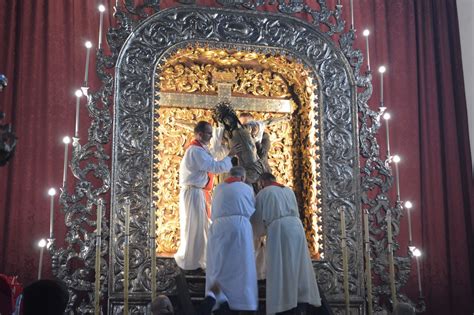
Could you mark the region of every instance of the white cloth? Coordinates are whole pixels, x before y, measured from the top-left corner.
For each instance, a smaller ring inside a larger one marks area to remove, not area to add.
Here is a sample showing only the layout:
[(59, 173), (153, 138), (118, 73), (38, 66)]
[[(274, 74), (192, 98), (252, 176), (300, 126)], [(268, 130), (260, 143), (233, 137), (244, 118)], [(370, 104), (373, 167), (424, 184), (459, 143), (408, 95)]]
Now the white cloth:
[(209, 239), (207, 247), (206, 294), (216, 282), (227, 299), (230, 309), (235, 310), (250, 311), (257, 310), (258, 303), (257, 277), (256, 272), (252, 228), (249, 219), (255, 210), (255, 200), (253, 190), (249, 185), (241, 182), (227, 183), (223, 182), (216, 187), (213, 197), (212, 206), (212, 223), (209, 230)]
[(224, 132), (224, 128), (223, 126), (219, 126), (217, 127), (213, 127), (212, 130), (213, 134), (210, 143), (210, 151), (212, 155), (213, 155), (215, 159), (220, 160), (224, 158), (228, 155), (229, 151), (230, 150), (226, 147), (222, 145), (222, 141)]
[(193, 270), (199, 268), (206, 269), (206, 254), (207, 232), (209, 224), (206, 212), (206, 205), (205, 196), (202, 188), (205, 187), (209, 179), (207, 172), (216, 173), (228, 172), (232, 166), (230, 157), (227, 157), (220, 161), (215, 161), (207, 148), (191, 145), (186, 151), (180, 165), (180, 177), (179, 181), (181, 186), (179, 201), (180, 231), (180, 245), (177, 252), (174, 256), (179, 267), (186, 270)]
[(251, 220), (256, 238), (266, 234), (266, 309), (268, 315), (289, 310), (296, 307), (298, 303), (308, 303), (317, 307), (321, 306), (321, 301), (302, 223), (299, 217), (297, 202), (292, 189), (272, 185), (265, 188), (259, 192), (256, 198), (256, 211)]

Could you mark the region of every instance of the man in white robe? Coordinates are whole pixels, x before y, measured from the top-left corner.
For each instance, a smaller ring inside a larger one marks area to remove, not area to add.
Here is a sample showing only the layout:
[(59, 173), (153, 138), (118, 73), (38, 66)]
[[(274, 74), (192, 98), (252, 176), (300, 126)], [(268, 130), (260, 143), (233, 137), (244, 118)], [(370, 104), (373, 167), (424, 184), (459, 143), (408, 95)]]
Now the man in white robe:
[(263, 173), (260, 177), (259, 183), (263, 188), (256, 196), (256, 212), (251, 218), (255, 237), (267, 236), (265, 253), (266, 269), (266, 314), (276, 314), (294, 309), (299, 304), (307, 303), (317, 307), (321, 306), (321, 300), (308, 248), (303, 226), (299, 217), (298, 207), (294, 192), (289, 188), (277, 183), (275, 177), (269, 173)]
[(174, 255), (176, 262), (181, 269), (188, 270), (194, 270), (199, 268), (206, 269), (206, 254), (207, 232), (209, 223), (206, 211), (206, 190), (212, 189), (212, 174), (227, 172), (231, 169), (232, 165), (230, 156), (234, 156), (238, 148), (233, 148), (228, 152), (228, 156), (219, 161), (215, 160), (207, 147), (212, 137), (212, 128), (210, 124), (204, 121), (199, 121), (194, 130), (195, 138), (191, 143), (185, 153), (180, 165), (179, 182), (181, 187), (179, 201), (180, 231), (180, 245), (176, 254)]
[[(231, 311), (257, 311), (258, 303), (257, 276), (256, 271), (252, 227), (249, 220), (255, 209), (255, 200), (253, 188), (245, 183), (245, 169), (239, 165), (231, 169), (229, 178), (215, 188), (212, 203), (212, 223), (209, 230), (209, 240), (207, 246), (206, 295), (213, 296), (209, 289), (215, 285), (219, 286), (221, 292)], [(221, 301), (220, 297), (214, 297)]]

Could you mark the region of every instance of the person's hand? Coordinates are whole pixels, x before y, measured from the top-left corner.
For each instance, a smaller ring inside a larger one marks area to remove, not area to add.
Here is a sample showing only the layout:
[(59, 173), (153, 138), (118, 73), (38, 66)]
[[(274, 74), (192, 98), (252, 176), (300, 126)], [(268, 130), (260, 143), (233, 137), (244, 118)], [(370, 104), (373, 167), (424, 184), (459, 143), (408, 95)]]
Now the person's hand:
[(242, 151), (242, 146), (241, 144), (237, 144), (233, 146), (229, 151), (228, 156), (230, 156), (231, 157), (236, 155)]

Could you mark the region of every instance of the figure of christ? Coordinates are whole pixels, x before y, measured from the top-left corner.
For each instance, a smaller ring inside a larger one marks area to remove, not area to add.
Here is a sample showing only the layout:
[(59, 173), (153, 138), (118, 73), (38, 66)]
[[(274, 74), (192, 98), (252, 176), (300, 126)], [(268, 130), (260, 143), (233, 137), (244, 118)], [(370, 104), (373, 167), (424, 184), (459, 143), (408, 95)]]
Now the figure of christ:
[(269, 134), (265, 131), (266, 127), (274, 124), (278, 122), (288, 120), (290, 117), (284, 116), (276, 118), (272, 118), (262, 121), (255, 120), (253, 114), (245, 112), (239, 115), (239, 119), (242, 125), (246, 127), (250, 132), (254, 140), (256, 147), (258, 156), (262, 162), (265, 172), (271, 172), (271, 168), (268, 161), (268, 156), (271, 146), (271, 142)]
[(227, 172), (232, 168), (231, 157), (240, 151), (240, 146), (235, 146), (230, 149), (227, 156), (221, 160), (215, 160), (209, 150), (208, 146), (212, 137), (212, 126), (207, 122), (201, 121), (196, 124), (194, 131), (195, 139), (191, 142), (184, 155), (180, 165), (179, 178), (180, 189), (179, 204), (180, 235), (181, 241), (177, 252), (174, 257), (179, 267), (185, 270), (193, 270), (199, 268), (205, 269), (206, 265), (206, 252), (207, 234), (209, 223), (207, 214), (206, 197), (212, 187), (213, 174)]
[(213, 119), (223, 125), (224, 125), (224, 137), (231, 147), (237, 145), (241, 145), (241, 150), (237, 155), (238, 160), (237, 164), (246, 170), (246, 182), (256, 188), (256, 184), (259, 177), (264, 171), (265, 168), (261, 160), (258, 156), (255, 141), (248, 128), (244, 128), (244, 127), (239, 120), (234, 110), (229, 102), (221, 102), (214, 107), (213, 112)]

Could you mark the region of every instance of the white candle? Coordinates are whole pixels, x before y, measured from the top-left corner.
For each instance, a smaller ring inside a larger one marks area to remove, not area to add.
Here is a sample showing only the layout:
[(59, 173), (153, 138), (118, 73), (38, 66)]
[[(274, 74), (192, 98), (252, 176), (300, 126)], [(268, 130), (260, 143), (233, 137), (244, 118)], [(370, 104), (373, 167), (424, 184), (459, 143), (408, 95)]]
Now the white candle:
[(387, 155), (387, 159), (390, 158), (390, 142), (389, 125), (389, 121), (391, 117), (392, 116), (388, 113), (384, 113), (383, 117), (385, 121), (386, 133), (386, 137)]
[(367, 63), (367, 71), (370, 71), (370, 56), (369, 43), (369, 39), (370, 31), (367, 29), (363, 31), (363, 36), (365, 37), (366, 45)]
[(343, 264), (343, 280), (344, 294), (345, 306), (346, 314), (349, 314), (350, 308), (349, 292), (348, 269), (347, 245), (346, 240), (346, 231), (345, 214), (345, 210), (343, 206), (339, 210), (340, 214), (341, 226), (341, 244)]
[(68, 154), (68, 145), (70, 142), (70, 138), (67, 136), (63, 138), (63, 142), (65, 145), (64, 158), (63, 177), (63, 186), (61, 187), (65, 188), (66, 187), (67, 175)]
[(418, 248), (415, 248), (413, 252), (414, 257), (415, 256), (417, 268), (417, 276), (419, 293), (419, 297), (421, 297), (423, 296), (422, 289), (421, 281), (420, 264), (419, 260), (420, 258), (422, 253), (421, 252)]
[(351, 29), (355, 30), (354, 17), (354, 11), (353, 0), (350, 0), (350, 4), (351, 18)]
[(100, 315), (100, 283), (101, 267), (100, 263), (101, 257), (101, 238), (102, 214), (103, 200), (99, 199), (97, 208), (96, 229), (96, 249), (95, 272), (95, 315)]
[(38, 245), (40, 248), (40, 253), (38, 269), (38, 280), (40, 280), (42, 275), (42, 269), (43, 259), (44, 249), (47, 243), (45, 239), (41, 239), (38, 244)]
[(48, 195), (50, 196), (50, 237), (48, 238), (53, 239), (53, 234), (54, 216), (54, 196), (56, 195), (56, 191), (54, 188), (50, 188), (48, 191)]
[(79, 138), (79, 126), (80, 108), (80, 98), (81, 98), (83, 94), (81, 90), (76, 90), (75, 92), (76, 100), (76, 104), (75, 123), (75, 138)]
[(98, 9), (100, 13), (99, 31), (98, 45), (98, 49), (101, 49), (102, 40), (102, 36), (103, 20), (103, 15), (105, 11), (105, 6), (101, 4), (101, 5), (98, 6)]
[(364, 213), (363, 217), (364, 223), (364, 235), (365, 251), (366, 273), (367, 294), (368, 314), (371, 315), (373, 314), (372, 297), (372, 283), (371, 272), (370, 249), (369, 229), (368, 210), (365, 210)]
[(405, 207), (407, 210), (408, 221), (409, 235), (409, 244), (411, 247), (412, 243), (412, 234), (411, 217), (411, 209), (413, 205), (412, 204), (410, 201), (406, 201), (405, 203)]
[(379, 71), (381, 80), (380, 81), (380, 107), (384, 107), (384, 102), (383, 85), (383, 78), (385, 71), (386, 73), (386, 68), (385, 66), (381, 66), (380, 68), (379, 66)]
[(125, 233), (124, 256), (124, 310), (123, 314), (128, 315), (129, 309), (128, 304), (128, 300), (129, 272), (129, 238), (130, 216), (130, 201), (128, 198), (125, 202)]
[(392, 246), (393, 242), (392, 228), (391, 211), (389, 210), (388, 209), (386, 217), (387, 227), (388, 248), (388, 252), (389, 258), (388, 256), (389, 264), (389, 279), (390, 285), (391, 295), (393, 306), (394, 307), (395, 307), (397, 303), (397, 299), (395, 281), (395, 270), (394, 263), (393, 250)]
[(87, 87), (88, 85), (88, 76), (90, 57), (90, 50), (92, 46), (92, 43), (89, 41), (88, 40), (85, 44), (86, 50), (86, 59), (85, 70), (84, 83), (84, 87)]
[(398, 155), (394, 155), (393, 158), (393, 160), (395, 164), (395, 171), (396, 181), (396, 185), (397, 201), (400, 201), (400, 192), (399, 177), (399, 173), (398, 164), (401, 160), (399, 156)]
[(152, 205), (151, 209), (150, 218), (150, 240), (151, 274), (151, 298), (152, 302), (155, 300), (156, 296), (156, 282), (157, 278), (156, 267), (156, 241), (155, 234), (156, 236), (155, 225), (155, 209)]

